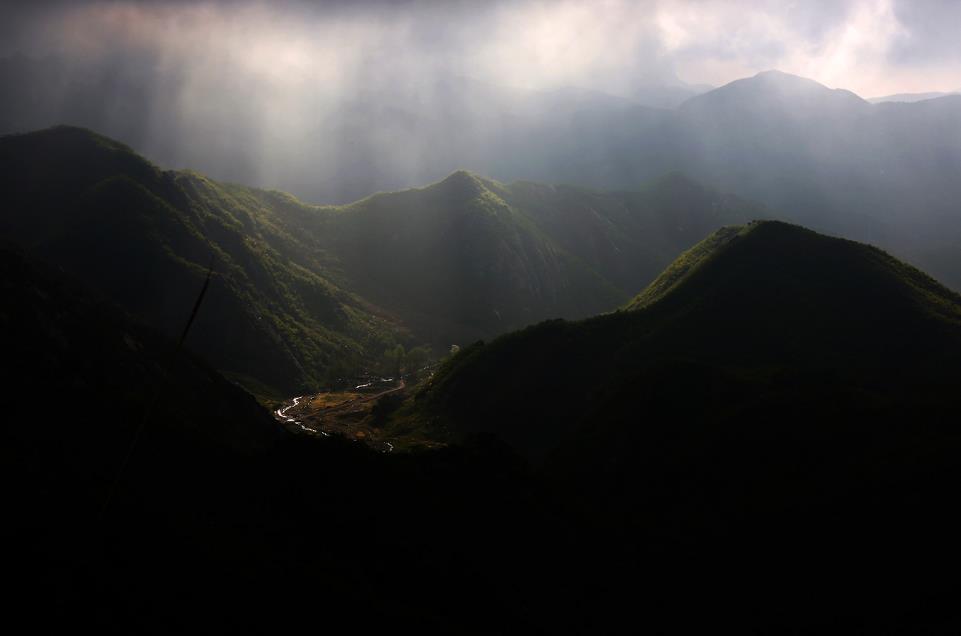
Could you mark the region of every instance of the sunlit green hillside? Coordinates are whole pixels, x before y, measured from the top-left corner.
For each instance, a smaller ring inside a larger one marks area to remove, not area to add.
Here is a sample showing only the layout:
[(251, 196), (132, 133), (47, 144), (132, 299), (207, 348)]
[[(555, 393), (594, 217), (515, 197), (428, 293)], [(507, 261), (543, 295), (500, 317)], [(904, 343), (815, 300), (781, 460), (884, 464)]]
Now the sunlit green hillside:
[(345, 207), (310, 205), (283, 193), (219, 183), (192, 171), (163, 171), (119, 143), (79, 128), (60, 127), (0, 139), (0, 189), (6, 200), (0, 233), (97, 288), (139, 319), (175, 336), (183, 327), (209, 266), (214, 268), (213, 283), (195, 325), (190, 345), (222, 370), (261, 394), (292, 394), (377, 365), (384, 351), (396, 345), (428, 344), (439, 351), (555, 317), (580, 318), (615, 309), (644, 287), (674, 256), (723, 223), (745, 221), (762, 213), (756, 206), (709, 190), (674, 174), (633, 193), (601, 193), (578, 188), (521, 182), (505, 185), (462, 171), (426, 188), (374, 195)]

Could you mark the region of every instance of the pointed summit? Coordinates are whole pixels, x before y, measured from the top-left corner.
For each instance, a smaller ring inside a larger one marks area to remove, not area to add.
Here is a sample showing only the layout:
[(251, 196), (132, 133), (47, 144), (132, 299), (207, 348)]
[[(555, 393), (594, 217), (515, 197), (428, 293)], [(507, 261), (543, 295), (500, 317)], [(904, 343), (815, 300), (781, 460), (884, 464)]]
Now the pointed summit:
[(483, 179), (472, 173), (466, 170), (461, 169), (452, 173), (439, 182), (428, 187), (429, 189), (441, 191), (449, 195), (468, 198), (472, 198), (479, 195), (488, 189), (487, 184)]

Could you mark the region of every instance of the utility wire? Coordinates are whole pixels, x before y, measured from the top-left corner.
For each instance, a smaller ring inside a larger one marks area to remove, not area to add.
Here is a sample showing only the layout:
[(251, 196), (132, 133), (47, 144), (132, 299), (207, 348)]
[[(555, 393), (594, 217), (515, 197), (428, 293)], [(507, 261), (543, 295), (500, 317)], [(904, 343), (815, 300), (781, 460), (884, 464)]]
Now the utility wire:
[(115, 496), (117, 490), (140, 439), (145, 428), (150, 415), (158, 401), (169, 378), (169, 374), (196, 317), (209, 287), (214, 269), (214, 256), (212, 255), (204, 283), (194, 305), (188, 320), (165, 366), (162, 370), (160, 380), (157, 384), (153, 396), (146, 406), (141, 419), (106, 497), (100, 512), (100, 521), (104, 519)]

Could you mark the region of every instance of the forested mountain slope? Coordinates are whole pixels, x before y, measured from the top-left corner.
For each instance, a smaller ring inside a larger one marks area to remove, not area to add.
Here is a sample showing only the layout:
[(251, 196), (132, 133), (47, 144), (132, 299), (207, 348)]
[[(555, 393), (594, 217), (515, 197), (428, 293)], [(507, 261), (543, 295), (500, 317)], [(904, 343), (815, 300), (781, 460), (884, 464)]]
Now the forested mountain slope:
[(731, 423), (750, 422), (759, 425), (767, 416), (806, 420), (812, 425), (833, 425), (840, 436), (873, 422), (931, 414), (937, 420), (942, 408), (958, 407), (950, 381), (961, 364), (961, 299), (926, 275), (873, 247), (825, 236), (778, 222), (763, 222), (720, 230), (684, 254), (622, 311), (579, 322), (550, 321), (471, 348), (451, 360), (418, 399), (424, 413), (452, 431), (493, 431), (535, 457), (545, 457), (565, 444), (576, 431), (613, 454), (630, 447), (614, 441), (633, 437), (644, 447), (657, 448), (656, 438), (678, 435), (710, 436)]
[(758, 206), (708, 190), (680, 176), (667, 177), (635, 193), (600, 193), (577, 188), (529, 183), (502, 184), (461, 171), (427, 188), (375, 195), (345, 207), (307, 205), (288, 195), (217, 182), (190, 171), (162, 171), (121, 144), (82, 129), (63, 127), (0, 139), (0, 189), (6, 200), (0, 233), (97, 288), (140, 319), (174, 336), (180, 330), (209, 267), (213, 267), (213, 283), (195, 326), (194, 347), (220, 369), (254, 389), (288, 394), (326, 383), (375, 363), (392, 343), (428, 343), (445, 351), (452, 344), (490, 337), (550, 317), (582, 317), (614, 309), (649, 282), (668, 261), (702, 235), (726, 222), (741, 222), (764, 213)]

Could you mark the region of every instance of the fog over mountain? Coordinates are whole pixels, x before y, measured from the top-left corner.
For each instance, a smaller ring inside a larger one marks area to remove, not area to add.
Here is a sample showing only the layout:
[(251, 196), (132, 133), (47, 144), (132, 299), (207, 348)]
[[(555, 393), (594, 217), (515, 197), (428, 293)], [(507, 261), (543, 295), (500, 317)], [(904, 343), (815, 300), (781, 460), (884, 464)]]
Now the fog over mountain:
[[(578, 114), (643, 122), (659, 116), (638, 107), (671, 108), (708, 89), (773, 67), (864, 94), (957, 89), (958, 45), (943, 35), (943, 23), (958, 16), (953, 4), (861, 0), (846, 2), (760, 3), (734, 8), (728, 2), (495, 2), (478, 9), (474, 3), (392, 2), (355, 3), (173, 2), (65, 2), (11, 3), (3, 8), (0, 84), (6, 97), (0, 114), (0, 132), (24, 131), (61, 123), (83, 125), (124, 141), (169, 168), (196, 168), (219, 178), (286, 190), (310, 201), (344, 203), (375, 191), (425, 184), (462, 167), (503, 179), (568, 175), (545, 165), (553, 156), (584, 152), (575, 139), (583, 127)], [(526, 153), (523, 173), (509, 161), (515, 148), (543, 147), (543, 154)], [(665, 166), (657, 164), (642, 177), (658, 176)]]
[[(852, 92), (786, 73), (765, 72), (712, 89), (679, 80), (678, 69), (691, 73), (712, 58), (791, 66), (869, 87), (895, 85), (864, 82), (872, 74), (840, 75), (837, 66), (883, 51), (890, 77), (927, 78), (935, 89), (942, 66), (957, 63), (950, 43), (942, 43), (922, 56), (921, 35), (938, 44), (936, 24), (897, 4), (861, 2), (830, 9), (811, 4), (804, 17), (774, 7), (749, 12), (743, 31), (759, 20), (788, 26), (815, 51), (803, 64), (787, 50), (738, 51), (708, 41), (729, 15), (710, 3), (704, 15), (716, 15), (708, 27), (682, 5), (613, 3), (600, 12), (581, 2), (558, 5), (501, 3), (479, 13), (459, 5), (311, 5), (95, 3), (50, 5), (10, 13), (25, 28), (5, 44), (10, 56), (0, 60), (0, 83), (7, 98), (0, 107), (0, 132), (24, 131), (61, 123), (82, 125), (120, 139), (164, 166), (195, 168), (221, 179), (288, 191), (308, 201), (344, 203), (377, 191), (424, 185), (463, 167), (503, 181), (526, 179), (624, 191), (677, 170), (719, 189), (759, 200), (785, 219), (879, 244), (927, 268), (951, 286), (961, 286), (961, 269), (944, 255), (961, 243), (958, 170), (961, 165), (961, 99), (951, 96), (918, 102), (871, 105)], [(869, 26), (876, 30), (870, 46), (851, 35)], [(725, 73), (697, 76), (715, 81)], [(700, 28), (706, 40), (693, 42)]]

